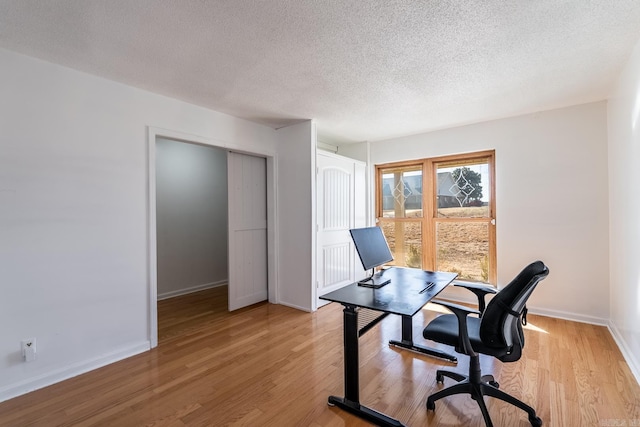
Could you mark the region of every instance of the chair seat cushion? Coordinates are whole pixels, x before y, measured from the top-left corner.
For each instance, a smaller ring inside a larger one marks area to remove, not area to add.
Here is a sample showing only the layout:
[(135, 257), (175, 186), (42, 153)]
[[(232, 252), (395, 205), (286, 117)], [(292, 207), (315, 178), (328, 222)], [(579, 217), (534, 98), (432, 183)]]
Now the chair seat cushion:
[[(439, 316), (428, 324), (423, 331), (424, 338), (445, 344), (455, 346), (457, 351), (459, 346), (458, 331), (458, 321), (456, 316), (452, 314), (444, 314)], [(489, 347), (483, 344), (479, 336), (480, 326), (480, 318), (467, 316), (467, 325), (470, 341), (473, 348), (476, 352), (493, 356), (500, 358), (508, 354), (508, 349), (504, 347), (498, 348)]]

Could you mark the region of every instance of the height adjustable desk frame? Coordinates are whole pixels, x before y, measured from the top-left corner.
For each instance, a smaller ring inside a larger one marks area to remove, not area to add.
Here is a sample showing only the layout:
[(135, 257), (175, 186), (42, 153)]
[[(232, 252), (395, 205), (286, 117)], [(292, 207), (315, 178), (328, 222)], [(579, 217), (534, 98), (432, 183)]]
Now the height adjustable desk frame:
[(446, 359), (452, 361), (458, 361), (455, 357), (438, 350), (416, 346), (412, 339), (412, 316), (446, 287), (458, 276), (454, 273), (432, 272), (406, 268), (391, 268), (383, 274), (390, 279), (390, 283), (379, 289), (368, 288), (359, 286), (355, 283), (322, 296), (319, 298), (343, 304), (344, 376), (344, 397), (329, 396), (327, 404), (336, 406), (376, 425), (384, 427), (399, 427), (404, 426), (401, 422), (382, 413), (360, 404), (359, 393), (359, 382), (358, 307), (366, 308), (390, 314), (402, 315), (402, 341), (390, 341), (390, 345)]

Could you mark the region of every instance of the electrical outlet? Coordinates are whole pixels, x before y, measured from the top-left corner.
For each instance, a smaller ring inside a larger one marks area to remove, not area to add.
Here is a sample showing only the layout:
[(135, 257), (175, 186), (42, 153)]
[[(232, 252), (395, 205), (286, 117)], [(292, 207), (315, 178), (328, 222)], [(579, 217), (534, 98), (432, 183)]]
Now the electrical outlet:
[(30, 362), (36, 360), (36, 338), (26, 339), (21, 341), (21, 347), (23, 360), (26, 362)]

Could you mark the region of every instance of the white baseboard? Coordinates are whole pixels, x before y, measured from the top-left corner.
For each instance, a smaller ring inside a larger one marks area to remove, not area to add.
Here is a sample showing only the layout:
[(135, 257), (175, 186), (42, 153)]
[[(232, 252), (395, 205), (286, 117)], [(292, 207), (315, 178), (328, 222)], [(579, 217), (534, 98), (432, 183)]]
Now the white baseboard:
[[(544, 309), (543, 308), (527, 306), (529, 313), (543, 316), (584, 323), (592, 324), (600, 326), (608, 326), (609, 322), (608, 319), (600, 318), (593, 316), (584, 315), (575, 313), (556, 310)], [(463, 298), (449, 294), (441, 298), (458, 303), (477, 304), (477, 299), (473, 297), (469, 298)]]
[(229, 281), (225, 279), (225, 280), (198, 285), (174, 291), (166, 292), (158, 295), (157, 299), (160, 300), (167, 299), (196, 292), (199, 291), (226, 285)]
[(285, 302), (281, 301), (277, 303), (280, 305), (282, 305), (296, 309), (306, 312), (311, 312), (311, 310), (309, 308), (300, 306), (293, 304), (292, 304)]
[(147, 341), (142, 343), (99, 357), (86, 361), (79, 362), (42, 375), (0, 388), (0, 402), (28, 393), (88, 372), (116, 362), (143, 352), (150, 350), (150, 342)]
[(584, 315), (570, 312), (559, 311), (557, 310), (543, 309), (536, 307), (528, 307), (528, 311), (533, 314), (538, 315), (560, 319), (596, 325), (601, 326), (608, 326), (608, 320), (606, 319), (593, 316)]
[(626, 341), (623, 337), (619, 330), (611, 320), (608, 325), (608, 328), (611, 334), (619, 348), (631, 371), (640, 386), (640, 359), (638, 359), (638, 355), (634, 355), (634, 354), (630, 349)]

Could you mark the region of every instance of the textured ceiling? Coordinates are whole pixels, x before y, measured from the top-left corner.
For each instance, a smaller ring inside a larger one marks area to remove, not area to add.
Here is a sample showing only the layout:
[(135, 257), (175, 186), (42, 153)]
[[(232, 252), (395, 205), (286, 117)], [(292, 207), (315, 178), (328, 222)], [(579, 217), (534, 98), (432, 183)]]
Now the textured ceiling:
[(640, 36), (640, 0), (495, 0), (421, 1), (399, 0), (231, 0), (225, 1), (183, 0), (0, 0), (0, 47), (29, 55), (277, 128), (306, 119), (315, 119), (321, 136), (328, 142), (377, 140), (514, 115), (605, 99)]

